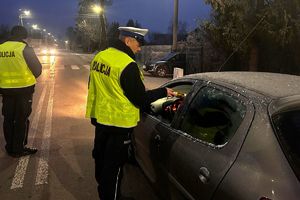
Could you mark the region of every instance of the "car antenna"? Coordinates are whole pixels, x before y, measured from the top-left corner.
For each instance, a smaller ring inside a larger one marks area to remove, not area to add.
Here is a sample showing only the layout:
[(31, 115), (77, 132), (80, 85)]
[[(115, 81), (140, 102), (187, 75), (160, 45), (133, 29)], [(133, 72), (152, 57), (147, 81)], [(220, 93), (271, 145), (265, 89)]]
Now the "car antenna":
[(240, 47), (249, 37), (255, 30), (262, 21), (266, 18), (266, 13), (256, 24), (252, 29), (240, 43), (239, 44), (237, 48), (236, 46), (236, 48), (224, 62), (220, 67), (218, 71), (219, 73), (221, 70), (224, 66), (229, 60), (238, 50)]

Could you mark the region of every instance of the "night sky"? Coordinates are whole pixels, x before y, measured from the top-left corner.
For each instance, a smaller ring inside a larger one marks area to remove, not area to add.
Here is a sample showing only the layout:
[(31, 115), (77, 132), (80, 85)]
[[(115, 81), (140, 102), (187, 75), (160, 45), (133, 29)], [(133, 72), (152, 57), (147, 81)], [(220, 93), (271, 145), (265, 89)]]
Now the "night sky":
[[(22, 8), (31, 10), (32, 18), (23, 21), (33, 24), (38, 24), (40, 27), (45, 28), (50, 32), (57, 35), (64, 36), (67, 27), (74, 26), (78, 8), (78, 0), (8, 0), (1, 2), (0, 11), (1, 15), (0, 20), (0, 25), (3, 24), (11, 26), (17, 24), (18, 22), (19, 9)], [(174, 0), (113, 0), (113, 4), (106, 7), (106, 16), (109, 22), (116, 21), (120, 23), (120, 25), (125, 25), (129, 19), (137, 20), (142, 26), (144, 28), (148, 28), (152, 31), (161, 32), (167, 32), (172, 20), (173, 12), (173, 4)], [(209, 16), (209, 7), (204, 4), (203, 0), (179, 0), (179, 21), (187, 22), (189, 31), (196, 27), (196, 20), (210, 17)]]

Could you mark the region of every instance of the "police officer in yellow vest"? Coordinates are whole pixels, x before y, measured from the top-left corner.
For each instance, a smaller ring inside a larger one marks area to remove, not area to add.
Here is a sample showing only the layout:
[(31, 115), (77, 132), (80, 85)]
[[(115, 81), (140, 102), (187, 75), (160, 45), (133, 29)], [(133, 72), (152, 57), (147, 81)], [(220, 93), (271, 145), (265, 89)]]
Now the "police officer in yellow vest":
[(21, 26), (16, 26), (12, 28), (10, 38), (5, 42), (0, 45), (0, 92), (2, 95), (2, 103), (3, 101), (2, 113), (4, 117), (3, 128), (6, 144), (5, 148), (8, 154), (13, 157), (20, 157), (36, 153), (38, 149), (26, 147), (29, 127), (29, 122), (28, 118), (31, 112), (32, 98), (34, 91), (34, 87), (36, 83), (36, 79), (41, 73), (42, 67), (32, 48), (23, 40), (27, 38), (27, 30)]
[(90, 71), (89, 87), (87, 103), (86, 117), (91, 118), (91, 122), (95, 127), (95, 134), (93, 154), (95, 161), (95, 176), (98, 183), (98, 192), (101, 200), (105, 200), (122, 199), (119, 189), (122, 176), (122, 168), (128, 157), (128, 148), (131, 141), (131, 133), (133, 129), (137, 124), (140, 118), (140, 109), (144, 109), (152, 102), (168, 95), (173, 95), (173, 91), (168, 88), (161, 88), (153, 90), (145, 91), (145, 87), (141, 79), (140, 72), (135, 60), (135, 54), (141, 50), (141, 46), (144, 42), (144, 36), (149, 30), (131, 27), (119, 27), (120, 33), (119, 39), (108, 48), (98, 53), (91, 62)]

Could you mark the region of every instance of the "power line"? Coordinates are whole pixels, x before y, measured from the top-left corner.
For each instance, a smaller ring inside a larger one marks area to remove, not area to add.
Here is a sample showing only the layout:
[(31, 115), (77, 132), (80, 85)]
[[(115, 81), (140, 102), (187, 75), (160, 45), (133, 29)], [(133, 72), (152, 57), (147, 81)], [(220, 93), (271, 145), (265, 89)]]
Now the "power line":
[(249, 37), (255, 30), (258, 26), (266, 17), (266, 15), (264, 15), (256, 24), (246, 36), (239, 44), (238, 46), (230, 55), (220, 67), (218, 71), (219, 73), (224, 66), (230, 59), (239, 49), (241, 46)]

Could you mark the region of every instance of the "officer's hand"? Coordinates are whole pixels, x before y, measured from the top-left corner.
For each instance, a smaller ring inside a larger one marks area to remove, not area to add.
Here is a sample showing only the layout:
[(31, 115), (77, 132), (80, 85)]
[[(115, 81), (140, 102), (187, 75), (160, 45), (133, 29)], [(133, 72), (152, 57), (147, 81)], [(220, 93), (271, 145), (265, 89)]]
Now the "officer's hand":
[(166, 88), (167, 90), (167, 97), (171, 97), (176, 96), (176, 92), (174, 92), (174, 90), (170, 88)]

